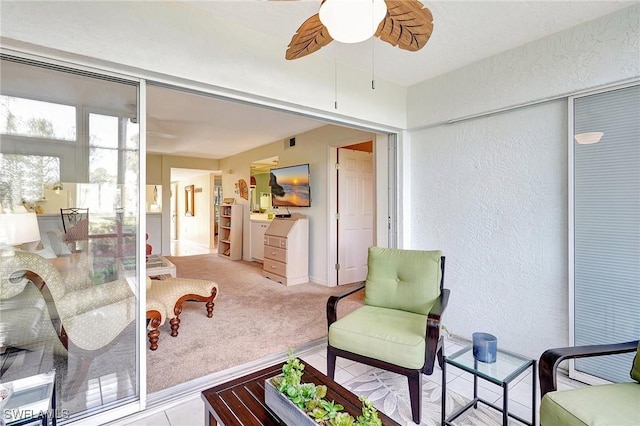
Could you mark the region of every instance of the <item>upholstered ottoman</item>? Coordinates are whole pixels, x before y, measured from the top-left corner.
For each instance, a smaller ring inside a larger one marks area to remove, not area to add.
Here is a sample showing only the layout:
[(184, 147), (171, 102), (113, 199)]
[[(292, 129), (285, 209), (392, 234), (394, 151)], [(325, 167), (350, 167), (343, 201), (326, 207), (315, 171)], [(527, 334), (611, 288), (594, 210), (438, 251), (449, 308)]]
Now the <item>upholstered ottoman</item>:
[(160, 280), (152, 280), (148, 278), (147, 300), (156, 300), (168, 308), (167, 317), (173, 316), (170, 321), (171, 329), (171, 334), (173, 337), (177, 336), (180, 323), (180, 315), (185, 301), (195, 301), (204, 302), (207, 312), (207, 317), (211, 318), (213, 315), (214, 301), (218, 293), (218, 286), (215, 282), (206, 280), (183, 278), (167, 278)]

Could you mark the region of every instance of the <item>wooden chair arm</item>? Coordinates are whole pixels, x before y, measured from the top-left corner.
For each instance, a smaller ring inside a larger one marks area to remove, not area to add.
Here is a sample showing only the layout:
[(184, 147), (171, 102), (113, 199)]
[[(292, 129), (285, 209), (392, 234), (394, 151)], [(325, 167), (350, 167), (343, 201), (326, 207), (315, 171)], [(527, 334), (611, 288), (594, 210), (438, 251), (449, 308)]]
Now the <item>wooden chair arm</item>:
[(636, 351), (638, 344), (638, 340), (623, 343), (579, 346), (554, 348), (546, 350), (541, 356), (539, 360), (539, 378), (542, 398), (548, 392), (557, 390), (557, 384), (556, 377), (558, 365), (564, 360), (569, 359), (609, 355)]
[(341, 293), (336, 295), (330, 296), (327, 302), (326, 309), (327, 319), (328, 323), (328, 327), (337, 320), (337, 306), (339, 301), (345, 297), (350, 295), (364, 288), (365, 286), (365, 282), (362, 282), (354, 288), (349, 289)]
[(450, 295), (450, 289), (443, 289), (439, 297), (436, 301), (434, 305), (428, 314), (428, 318), (431, 320), (439, 321), (447, 306)]
[(440, 325), (440, 320), (443, 313), (447, 306), (450, 294), (450, 289), (443, 289), (438, 299), (428, 314), (425, 335), (427, 342), (437, 342), (439, 337)]

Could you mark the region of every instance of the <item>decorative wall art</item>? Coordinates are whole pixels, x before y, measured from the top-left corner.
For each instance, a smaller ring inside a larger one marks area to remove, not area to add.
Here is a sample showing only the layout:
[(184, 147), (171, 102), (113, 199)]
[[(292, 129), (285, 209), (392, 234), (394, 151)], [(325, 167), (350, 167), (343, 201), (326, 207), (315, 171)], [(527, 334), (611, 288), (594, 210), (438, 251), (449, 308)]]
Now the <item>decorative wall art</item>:
[(245, 180), (241, 179), (238, 181), (239, 193), (242, 199), (248, 200), (248, 186)]
[(194, 196), (195, 190), (194, 185), (187, 185), (189, 186), (185, 186), (185, 216), (194, 216), (195, 212), (194, 207)]

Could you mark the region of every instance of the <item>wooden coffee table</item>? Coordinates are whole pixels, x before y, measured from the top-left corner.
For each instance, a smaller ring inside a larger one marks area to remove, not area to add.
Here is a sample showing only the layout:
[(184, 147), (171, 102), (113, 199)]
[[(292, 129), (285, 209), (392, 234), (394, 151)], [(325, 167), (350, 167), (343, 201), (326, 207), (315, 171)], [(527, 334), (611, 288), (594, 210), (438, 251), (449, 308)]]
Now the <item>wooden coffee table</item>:
[[(237, 425), (280, 425), (284, 424), (266, 407), (264, 400), (264, 381), (281, 373), (283, 362), (203, 391), (202, 398), (205, 404), (205, 424), (212, 426), (220, 424), (228, 426)], [(302, 378), (302, 382), (311, 382), (318, 385), (322, 384), (327, 386), (327, 394), (325, 398), (330, 401), (332, 400), (344, 406), (346, 411), (355, 417), (361, 414), (362, 405), (357, 396), (309, 365), (305, 363), (305, 372)], [(382, 421), (383, 425), (400, 425), (379, 411), (379, 416)]]

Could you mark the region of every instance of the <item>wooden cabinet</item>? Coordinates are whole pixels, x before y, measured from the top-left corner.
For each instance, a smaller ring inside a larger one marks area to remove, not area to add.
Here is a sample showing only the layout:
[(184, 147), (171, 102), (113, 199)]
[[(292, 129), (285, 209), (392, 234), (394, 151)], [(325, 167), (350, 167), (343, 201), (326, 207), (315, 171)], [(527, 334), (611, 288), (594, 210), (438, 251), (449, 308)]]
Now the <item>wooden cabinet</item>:
[(242, 257), (242, 244), (243, 206), (239, 204), (223, 204), (220, 208), (219, 224), (218, 229), (218, 255), (226, 257), (232, 260), (240, 260)]
[(309, 282), (308, 267), (309, 250), (308, 245), (308, 217), (294, 213), (291, 218), (275, 218), (265, 232), (264, 243), (263, 276), (286, 285), (293, 285)]
[(251, 258), (254, 260), (263, 261), (264, 253), (264, 236), (267, 229), (271, 222), (272, 221), (257, 221), (251, 220), (250, 239), (250, 246)]

